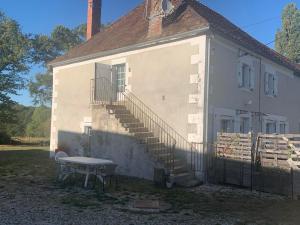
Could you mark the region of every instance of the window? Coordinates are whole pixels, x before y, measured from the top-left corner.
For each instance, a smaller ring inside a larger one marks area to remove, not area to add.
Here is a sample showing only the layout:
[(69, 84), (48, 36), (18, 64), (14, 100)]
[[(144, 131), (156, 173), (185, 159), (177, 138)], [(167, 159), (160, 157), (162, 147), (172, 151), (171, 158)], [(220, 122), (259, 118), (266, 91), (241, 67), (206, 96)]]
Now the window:
[(240, 133), (242, 133), (246, 134), (250, 132), (250, 118), (244, 117), (243, 116), (240, 120)]
[(270, 73), (266, 72), (265, 75), (265, 94), (269, 96), (274, 96), (274, 97), (278, 95), (278, 80), (277, 76), (273, 73)]
[(284, 122), (280, 122), (280, 134), (286, 134), (287, 132), (287, 124)]
[(84, 134), (89, 135), (90, 137), (91, 133), (92, 127), (87, 125), (85, 125), (84, 128)]
[(244, 63), (244, 62), (239, 64), (239, 87), (242, 88), (253, 91), (252, 90), (254, 89), (254, 84), (255, 80), (253, 70), (249, 63)]
[(221, 127), (220, 131), (223, 133), (233, 133), (234, 129), (234, 125), (233, 127), (234, 124), (232, 119), (221, 119)]
[(125, 81), (126, 77), (125, 79), (126, 71), (126, 65), (124, 64), (119, 64), (117, 65), (113, 65), (113, 70), (114, 70), (116, 74), (117, 84), (117, 92), (124, 92), (125, 90)]
[(249, 89), (251, 89), (251, 67), (248, 65), (243, 63), (242, 66), (242, 87)]
[(267, 121), (266, 124), (266, 133), (268, 134), (272, 134), (276, 133), (276, 121)]

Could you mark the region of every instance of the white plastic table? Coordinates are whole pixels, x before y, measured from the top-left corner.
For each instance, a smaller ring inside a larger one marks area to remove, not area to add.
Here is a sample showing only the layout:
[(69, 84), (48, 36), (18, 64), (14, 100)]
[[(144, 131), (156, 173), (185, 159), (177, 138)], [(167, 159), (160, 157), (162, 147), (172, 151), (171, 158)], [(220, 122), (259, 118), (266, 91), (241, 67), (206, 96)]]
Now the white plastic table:
[[(58, 159), (59, 162), (68, 166), (69, 167), (73, 168), (72, 173), (78, 173), (86, 175), (85, 180), (84, 187), (86, 188), (88, 184), (89, 175), (92, 174), (96, 175), (95, 173), (96, 169), (101, 168), (105, 168), (105, 166), (110, 165), (115, 165), (113, 161), (104, 159), (85, 157), (64, 157)], [(103, 183), (103, 180), (101, 176), (101, 174), (97, 174), (97, 176)]]

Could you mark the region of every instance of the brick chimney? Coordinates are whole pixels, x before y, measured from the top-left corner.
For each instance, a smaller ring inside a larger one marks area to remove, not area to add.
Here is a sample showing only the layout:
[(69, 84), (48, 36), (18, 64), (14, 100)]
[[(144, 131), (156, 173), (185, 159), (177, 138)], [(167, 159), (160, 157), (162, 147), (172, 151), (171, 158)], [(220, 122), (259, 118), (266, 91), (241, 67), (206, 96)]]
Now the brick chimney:
[(161, 35), (162, 31), (163, 12), (162, 5), (162, 0), (144, 0), (146, 1), (147, 13), (147, 17), (149, 21), (148, 34), (148, 38), (152, 38)]
[(87, 31), (86, 36), (87, 40), (91, 39), (94, 35), (100, 31), (101, 21), (101, 12), (102, 0), (88, 0), (88, 8), (87, 27)]

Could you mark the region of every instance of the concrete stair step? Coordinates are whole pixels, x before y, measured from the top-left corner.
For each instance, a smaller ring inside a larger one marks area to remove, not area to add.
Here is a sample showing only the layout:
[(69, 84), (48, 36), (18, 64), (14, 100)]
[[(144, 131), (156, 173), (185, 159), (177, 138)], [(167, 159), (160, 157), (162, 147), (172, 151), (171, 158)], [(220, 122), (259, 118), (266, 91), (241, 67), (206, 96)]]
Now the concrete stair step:
[(125, 109), (117, 109), (115, 110), (114, 111), (114, 112), (116, 115), (121, 114), (131, 114), (131, 112), (129, 110)]
[(173, 156), (171, 153), (157, 153), (159, 154), (155, 154), (155, 156), (161, 159), (164, 159), (171, 160)]
[(109, 110), (113, 110), (115, 111), (120, 110), (127, 110), (127, 108), (123, 105), (106, 105), (106, 109)]
[(180, 166), (185, 165), (183, 161), (181, 159), (175, 158), (173, 159), (175, 160), (171, 160), (165, 159), (163, 162), (165, 166), (166, 164), (166, 167), (171, 166), (174, 162), (174, 167), (176, 166)]
[(165, 144), (160, 142), (156, 142), (154, 143), (148, 143), (147, 146), (148, 151), (151, 151), (153, 149), (165, 147)]
[(128, 123), (137, 123), (141, 122), (137, 119), (133, 118), (121, 118), (119, 119), (120, 123), (126, 124), (125, 123), (127, 124)]
[(129, 132), (132, 133), (146, 132), (150, 131), (146, 128), (144, 127), (141, 127), (137, 128), (129, 128)]
[(157, 143), (159, 142), (159, 139), (155, 137), (139, 137), (141, 138), (136, 138), (141, 142), (139, 143), (148, 145), (150, 144)]
[(136, 138), (145, 138), (152, 137), (155, 135), (151, 132), (135, 132), (134, 135)]
[(129, 128), (144, 128), (144, 124), (139, 122), (129, 122), (121, 124), (123, 125), (123, 127), (131, 129)]
[(163, 145), (155, 147), (153, 147), (148, 149), (149, 152), (155, 154), (164, 153), (162, 152), (166, 152), (169, 150)]
[(146, 140), (147, 142), (145, 143), (153, 143), (151, 144), (155, 143), (159, 143), (159, 138), (155, 137), (147, 137)]
[(131, 114), (115, 114), (115, 117), (119, 119), (135, 119), (133, 115)]
[(188, 169), (186, 165), (180, 164), (179, 165), (175, 165), (173, 169), (172, 168), (172, 173), (177, 174), (187, 173), (188, 171)]

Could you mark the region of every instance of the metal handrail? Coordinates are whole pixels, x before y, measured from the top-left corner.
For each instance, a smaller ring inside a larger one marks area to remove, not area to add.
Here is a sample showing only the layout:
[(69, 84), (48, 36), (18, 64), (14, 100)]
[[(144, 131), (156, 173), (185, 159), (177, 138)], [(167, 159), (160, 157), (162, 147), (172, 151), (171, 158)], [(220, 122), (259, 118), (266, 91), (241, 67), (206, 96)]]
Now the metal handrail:
[[(174, 168), (174, 158), (175, 150), (181, 150), (190, 151), (190, 156), (187, 156), (188, 163), (190, 163), (193, 170), (197, 170), (198, 166), (195, 164), (200, 164), (200, 160), (195, 156), (198, 152), (197, 146), (189, 142), (173, 128), (166, 122), (161, 118), (151, 109), (134, 94), (127, 90), (123, 90), (118, 94), (116, 84), (113, 84), (108, 78), (104, 77), (99, 77), (91, 80), (91, 104), (99, 104), (124, 105), (130, 111), (131, 110), (135, 117), (145, 124), (145, 127), (155, 135), (157, 135), (161, 142), (166, 142), (165, 145), (171, 152), (173, 162), (172, 163), (171, 169)], [(159, 131), (155, 130), (158, 129)]]

